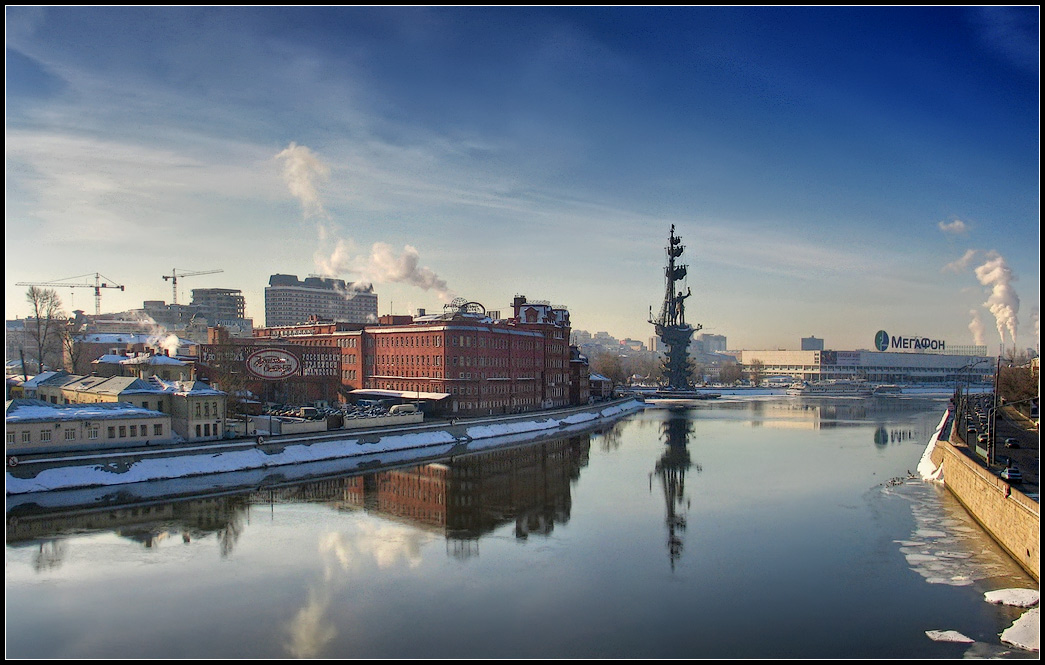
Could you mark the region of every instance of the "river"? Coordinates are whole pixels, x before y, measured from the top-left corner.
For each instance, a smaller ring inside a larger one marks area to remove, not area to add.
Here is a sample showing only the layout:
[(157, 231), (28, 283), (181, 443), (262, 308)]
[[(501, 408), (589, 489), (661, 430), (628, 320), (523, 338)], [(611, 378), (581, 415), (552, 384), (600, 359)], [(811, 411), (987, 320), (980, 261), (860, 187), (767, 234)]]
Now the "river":
[[(725, 396), (680, 409), (650, 408), (587, 432), (464, 453), (448, 459), (331, 474), (305, 483), (269, 481), (262, 487), (223, 490), (213, 485), (203, 494), (169, 480), (162, 498), (143, 485), (107, 488), (81, 505), (8, 504), (6, 579), (7, 658), (873, 658), (1038, 657), (1002, 643), (998, 637), (1025, 610), (984, 602), (985, 591), (1038, 587), (971, 519), (943, 487), (917, 477), (917, 464), (944, 411), (945, 400), (925, 397), (824, 399)], [(931, 631), (957, 631), (970, 642), (931, 640)]]

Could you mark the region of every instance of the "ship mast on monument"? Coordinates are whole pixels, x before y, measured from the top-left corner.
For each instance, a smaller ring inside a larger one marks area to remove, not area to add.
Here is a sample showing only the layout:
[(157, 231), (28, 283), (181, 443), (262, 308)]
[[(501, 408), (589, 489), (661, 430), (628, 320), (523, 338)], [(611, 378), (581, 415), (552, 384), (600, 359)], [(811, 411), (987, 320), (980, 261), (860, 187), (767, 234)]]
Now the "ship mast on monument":
[(665, 376), (670, 390), (694, 390), (690, 378), (692, 368), (689, 358), (689, 348), (692, 335), (702, 328), (700, 324), (693, 325), (686, 322), (685, 313), (685, 300), (692, 295), (688, 285), (683, 293), (682, 284), (686, 279), (687, 265), (677, 262), (685, 250), (679, 237), (675, 235), (675, 226), (671, 225), (665, 272), (666, 282), (665, 296), (659, 315), (655, 319), (651, 305), (649, 323), (653, 324), (657, 335), (667, 348), (664, 364)]

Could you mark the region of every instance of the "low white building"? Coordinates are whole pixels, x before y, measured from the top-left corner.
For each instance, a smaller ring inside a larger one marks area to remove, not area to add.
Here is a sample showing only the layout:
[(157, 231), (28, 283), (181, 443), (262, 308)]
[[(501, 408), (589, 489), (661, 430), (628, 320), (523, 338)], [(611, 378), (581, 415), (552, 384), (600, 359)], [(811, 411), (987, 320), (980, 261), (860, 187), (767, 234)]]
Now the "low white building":
[(797, 380), (812, 381), (847, 379), (862, 379), (875, 383), (900, 384), (933, 384), (954, 385), (958, 383), (988, 383), (994, 380), (995, 363), (994, 358), (934, 353), (818, 350), (746, 350), (737, 352), (738, 362), (747, 368), (761, 361), (763, 376), (790, 376)]
[(5, 402), (5, 417), (6, 452), (9, 457), (32, 452), (55, 452), (65, 450), (109, 449), (115, 447), (128, 447), (171, 442), (173, 437), (170, 415), (124, 402), (88, 404), (52, 404), (41, 400), (21, 398)]

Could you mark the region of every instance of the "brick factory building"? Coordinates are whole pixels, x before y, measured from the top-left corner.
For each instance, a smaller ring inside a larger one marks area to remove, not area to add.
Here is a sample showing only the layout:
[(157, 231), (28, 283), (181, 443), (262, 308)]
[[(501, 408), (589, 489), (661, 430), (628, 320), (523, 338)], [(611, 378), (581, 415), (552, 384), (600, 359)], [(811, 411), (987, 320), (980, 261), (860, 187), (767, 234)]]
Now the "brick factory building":
[[(256, 329), (251, 345), (256, 358), (269, 360), (271, 378), (259, 377), (252, 368), (228, 369), (251, 377), (252, 384), (307, 380), (306, 365), (297, 355), (316, 356), (333, 353), (340, 356), (335, 379), (330, 379), (328, 355), (324, 355), (322, 376), (338, 397), (323, 397), (330, 401), (352, 401), (363, 398), (421, 402), (427, 412), (445, 415), (485, 415), (514, 413), (566, 406), (587, 392), (570, 394), (571, 378), (570, 322), (568, 310), (542, 301), (529, 301), (522, 295), (513, 300), (513, 316), (504, 320), (480, 304), (457, 299), (437, 315), (381, 316), (375, 326), (313, 319), (305, 323)], [(222, 351), (206, 346), (201, 349), (201, 367), (219, 356)], [(242, 352), (230, 355), (228, 345), (224, 354), (242, 364), (249, 357)]]

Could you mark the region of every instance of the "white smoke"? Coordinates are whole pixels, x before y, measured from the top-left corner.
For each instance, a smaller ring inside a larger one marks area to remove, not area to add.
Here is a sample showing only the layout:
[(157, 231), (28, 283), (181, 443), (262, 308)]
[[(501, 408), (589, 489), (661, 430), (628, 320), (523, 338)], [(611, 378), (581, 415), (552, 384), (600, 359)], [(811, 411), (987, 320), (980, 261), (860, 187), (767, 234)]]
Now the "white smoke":
[(1003, 343), (1005, 342), (1005, 332), (1007, 331), (1013, 344), (1015, 345), (1018, 325), (1017, 317), (1020, 301), (1011, 284), (1015, 279), (1003, 256), (993, 251), (988, 253), (986, 262), (974, 269), (976, 276), (982, 285), (990, 287), (991, 291), (987, 300), (983, 305), (988, 308), (995, 317), (997, 329)]
[(391, 246), (382, 242), (376, 242), (372, 247), (370, 256), (360, 271), (370, 282), (385, 282), (406, 283), (426, 290), (433, 290), (441, 300), (450, 300), (453, 296), (445, 281), (429, 268), (419, 265), (419, 253), (415, 248), (409, 245), (404, 246), (403, 252), (397, 255)]
[[(283, 161), (283, 175), (292, 195), (300, 201), (306, 218), (316, 216), (324, 218), (328, 217), (320, 197), (318, 186), (329, 178), (330, 168), (308, 148), (291, 142), (288, 147), (275, 156)], [(321, 229), (321, 235), (325, 235), (325, 231)]]
[(179, 344), (179, 339), (176, 334), (169, 332), (161, 326), (157, 325), (155, 330), (151, 333), (147, 341), (148, 345), (166, 351), (166, 355), (172, 357), (176, 357)]
[[(361, 279), (352, 281), (352, 285), (356, 291), (369, 288), (376, 282), (406, 283), (427, 290), (433, 290), (441, 299), (448, 300), (454, 297), (444, 280), (428, 267), (419, 265), (420, 257), (418, 250), (409, 245), (405, 245), (403, 252), (397, 255), (389, 244), (382, 242), (373, 243), (369, 257), (354, 257), (355, 246), (352, 241), (334, 237), (321, 222), (317, 227), (318, 239), (321, 245), (326, 246), (333, 242), (333, 251), (317, 250), (313, 258), (320, 275), (335, 277), (352, 271), (361, 274)], [(331, 168), (306, 146), (299, 146), (293, 142), (275, 157), (284, 161), (284, 178), (291, 192), (301, 202), (305, 216), (329, 219), (320, 197), (318, 185), (329, 177)], [(355, 293), (350, 289), (344, 296), (351, 298)]]
[(972, 319), (968, 327), (973, 335), (975, 345), (982, 346), (986, 344), (984, 327), (980, 317), (979, 310), (973, 309), (969, 312), (972, 317)]

